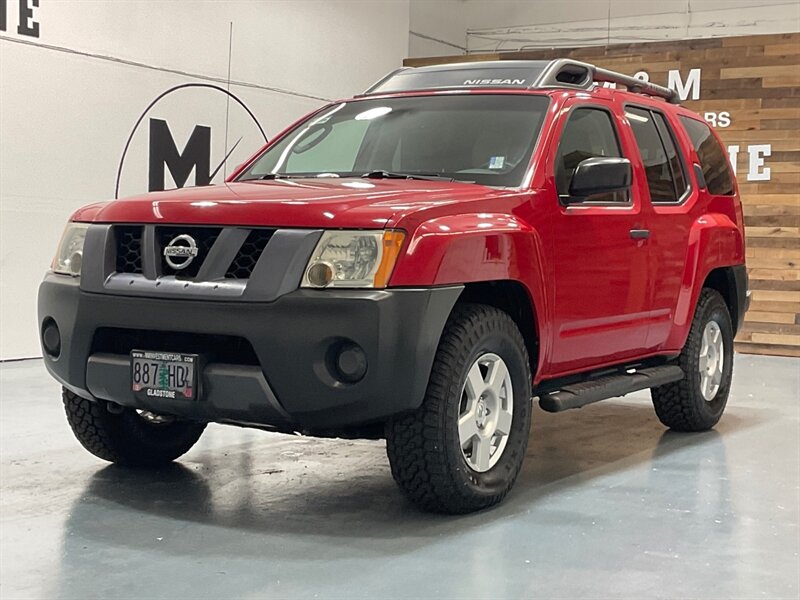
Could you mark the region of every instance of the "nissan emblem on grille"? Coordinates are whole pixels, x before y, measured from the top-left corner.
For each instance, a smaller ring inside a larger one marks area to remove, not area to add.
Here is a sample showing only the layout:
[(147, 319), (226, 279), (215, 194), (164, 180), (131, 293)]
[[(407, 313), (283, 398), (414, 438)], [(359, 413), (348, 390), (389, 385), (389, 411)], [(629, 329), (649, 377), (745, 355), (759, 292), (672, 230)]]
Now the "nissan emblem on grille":
[(189, 266), (198, 254), (198, 248), (195, 240), (191, 235), (183, 234), (172, 239), (164, 249), (163, 254), (166, 261), (169, 266), (176, 270), (180, 270)]

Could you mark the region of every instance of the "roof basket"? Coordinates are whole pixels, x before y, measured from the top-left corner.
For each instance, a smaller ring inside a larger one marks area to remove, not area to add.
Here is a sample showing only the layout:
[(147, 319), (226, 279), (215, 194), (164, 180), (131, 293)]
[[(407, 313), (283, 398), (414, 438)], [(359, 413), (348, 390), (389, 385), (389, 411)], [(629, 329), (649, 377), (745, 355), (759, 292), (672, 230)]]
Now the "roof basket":
[(511, 60), (453, 63), (414, 68), (401, 68), (391, 73), (369, 88), (363, 95), (369, 95), (423, 90), (473, 88), (535, 89), (546, 88), (591, 89), (594, 85), (605, 82), (623, 85), (631, 92), (662, 98), (671, 103), (679, 103), (677, 92), (668, 88), (586, 63), (569, 59), (557, 59), (551, 61)]

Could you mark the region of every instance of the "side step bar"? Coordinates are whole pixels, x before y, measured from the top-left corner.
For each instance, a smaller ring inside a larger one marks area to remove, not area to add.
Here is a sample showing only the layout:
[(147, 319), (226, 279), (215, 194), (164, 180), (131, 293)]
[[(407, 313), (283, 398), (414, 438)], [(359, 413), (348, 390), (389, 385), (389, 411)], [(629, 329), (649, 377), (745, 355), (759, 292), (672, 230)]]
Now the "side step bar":
[(633, 373), (624, 373), (604, 376), (590, 380), (565, 386), (554, 392), (542, 395), (539, 402), (542, 409), (549, 412), (559, 412), (570, 409), (577, 408), (605, 399), (621, 396), (633, 392), (677, 381), (685, 377), (682, 369), (676, 365), (664, 365), (637, 370)]

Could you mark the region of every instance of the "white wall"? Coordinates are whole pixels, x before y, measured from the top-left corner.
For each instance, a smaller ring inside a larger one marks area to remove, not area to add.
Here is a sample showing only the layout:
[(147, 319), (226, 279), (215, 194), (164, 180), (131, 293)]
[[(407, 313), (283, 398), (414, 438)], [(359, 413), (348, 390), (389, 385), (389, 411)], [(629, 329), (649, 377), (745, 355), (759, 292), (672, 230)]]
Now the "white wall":
[(412, 57), (591, 45), (789, 32), (800, 30), (800, 2), (795, 0), (471, 0), (411, 0), (409, 48)]
[[(68, 216), (80, 205), (113, 198), (116, 172), (123, 146), (138, 116), (158, 94), (177, 84), (198, 81), (226, 86), (230, 21), (233, 29), (230, 90), (250, 106), (269, 137), (326, 100), (356, 94), (399, 65), (408, 52), (409, 0), (388, 0), (368, 3), (358, 0), (251, 1), (153, 0), (74, 1), (42, 0), (32, 11), (39, 28), (38, 38), (18, 33), (18, 1), (8, 2), (6, 31), (0, 30), (0, 359), (40, 355), (35, 315), (36, 291)], [(148, 115), (167, 120), (177, 148), (182, 149), (196, 125), (211, 127), (211, 168), (225, 156), (226, 96), (212, 90), (196, 90), (171, 94)], [(133, 140), (122, 174), (121, 196), (147, 191), (147, 118)], [(243, 137), (227, 164), (236, 165), (260, 146), (260, 135), (245, 112), (232, 103), (229, 107), (229, 145)]]

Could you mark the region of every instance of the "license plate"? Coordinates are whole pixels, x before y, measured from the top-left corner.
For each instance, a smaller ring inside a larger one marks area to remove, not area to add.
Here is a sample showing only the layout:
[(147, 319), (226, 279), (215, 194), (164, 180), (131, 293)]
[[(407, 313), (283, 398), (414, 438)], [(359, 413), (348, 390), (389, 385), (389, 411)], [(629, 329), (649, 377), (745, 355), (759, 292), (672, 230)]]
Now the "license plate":
[(158, 398), (188, 400), (194, 400), (197, 393), (197, 385), (198, 355), (155, 351), (131, 350), (131, 383), (133, 392), (148, 398)]

